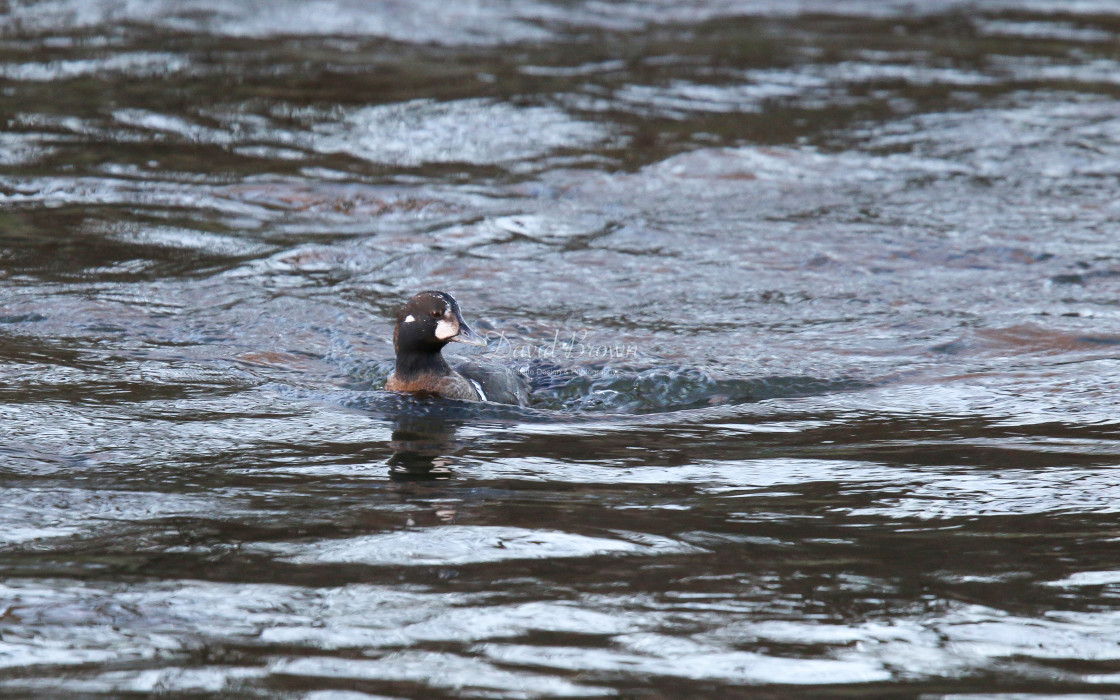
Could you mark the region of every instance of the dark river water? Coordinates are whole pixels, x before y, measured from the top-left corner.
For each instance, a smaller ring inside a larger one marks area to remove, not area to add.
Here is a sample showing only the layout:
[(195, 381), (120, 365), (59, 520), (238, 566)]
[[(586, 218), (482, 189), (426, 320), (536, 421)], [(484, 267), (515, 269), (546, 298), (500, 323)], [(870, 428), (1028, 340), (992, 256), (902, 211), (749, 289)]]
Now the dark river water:
[[(1110, 0), (894, 1), (558, 0), (396, 1), (0, 0), (0, 698), (367, 698), (1088, 698), (1120, 695), (1120, 3)], [(392, 364), (392, 317), (406, 298), (426, 288), (451, 291), (489, 348), (450, 347), (447, 354), (524, 368), (536, 385), (530, 408), (425, 400), (382, 391)]]

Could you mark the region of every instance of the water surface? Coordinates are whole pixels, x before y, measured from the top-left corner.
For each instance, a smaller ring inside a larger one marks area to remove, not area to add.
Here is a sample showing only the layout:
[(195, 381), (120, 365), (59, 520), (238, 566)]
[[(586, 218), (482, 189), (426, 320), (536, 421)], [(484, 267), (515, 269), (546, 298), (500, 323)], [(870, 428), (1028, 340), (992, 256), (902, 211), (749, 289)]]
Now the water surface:
[[(397, 697), (1100, 697), (1120, 693), (1117, 394), (1119, 389), (1120, 14), (1112, 2), (652, 2), (319, 3), (42, 1), (10, 4), (0, 16), (0, 692), (4, 697), (287, 697), (314, 700)], [(380, 391), (391, 366), (391, 319), (404, 298), (429, 287), (450, 291), (492, 345), (472, 358), (524, 367), (537, 379), (528, 409), (417, 400)]]

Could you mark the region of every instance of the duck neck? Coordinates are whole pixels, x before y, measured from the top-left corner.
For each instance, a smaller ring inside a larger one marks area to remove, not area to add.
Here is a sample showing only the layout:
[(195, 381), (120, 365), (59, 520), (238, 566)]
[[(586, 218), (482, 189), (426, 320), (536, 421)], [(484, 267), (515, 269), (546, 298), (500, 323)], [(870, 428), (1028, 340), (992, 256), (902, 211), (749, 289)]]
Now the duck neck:
[(423, 351), (419, 350), (403, 351), (397, 351), (395, 373), (403, 380), (411, 379), (423, 375), (444, 376), (452, 374), (452, 370), (441, 353), (439, 348), (434, 351)]

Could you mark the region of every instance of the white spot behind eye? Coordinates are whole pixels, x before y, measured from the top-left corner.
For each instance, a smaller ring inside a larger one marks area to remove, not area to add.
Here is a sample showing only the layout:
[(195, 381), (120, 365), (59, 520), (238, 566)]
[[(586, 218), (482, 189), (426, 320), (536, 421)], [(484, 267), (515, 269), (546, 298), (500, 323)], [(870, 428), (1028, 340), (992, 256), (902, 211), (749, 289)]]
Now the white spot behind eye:
[(437, 324), (435, 330), (435, 335), (437, 339), (446, 340), (453, 337), (458, 334), (459, 330), (457, 323), (450, 322), (442, 318)]
[(404, 323), (411, 323), (415, 321), (415, 320), (414, 316), (410, 315), (409, 315), (404, 319)]

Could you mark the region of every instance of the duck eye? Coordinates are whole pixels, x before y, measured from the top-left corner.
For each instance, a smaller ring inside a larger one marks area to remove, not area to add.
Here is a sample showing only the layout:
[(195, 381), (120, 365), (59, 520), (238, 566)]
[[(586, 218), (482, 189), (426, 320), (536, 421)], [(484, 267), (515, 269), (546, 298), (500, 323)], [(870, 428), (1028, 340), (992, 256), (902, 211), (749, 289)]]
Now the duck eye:
[(442, 317), (443, 313), (443, 312), (437, 309), (433, 309), (430, 313), (433, 318), (438, 318)]

